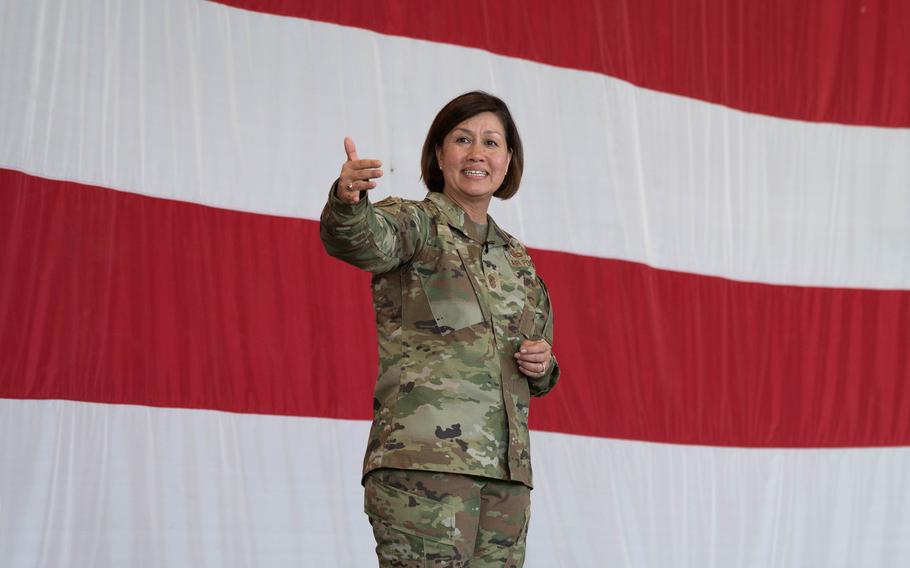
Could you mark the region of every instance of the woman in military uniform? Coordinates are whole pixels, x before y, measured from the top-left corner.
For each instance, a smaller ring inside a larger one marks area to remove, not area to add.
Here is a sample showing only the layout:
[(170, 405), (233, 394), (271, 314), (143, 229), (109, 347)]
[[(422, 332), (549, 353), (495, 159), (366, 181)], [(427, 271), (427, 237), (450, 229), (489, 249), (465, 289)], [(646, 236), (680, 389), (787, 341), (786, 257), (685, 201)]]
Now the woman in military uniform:
[(434, 118), (422, 150), (421, 171), (429, 192), (423, 202), (389, 198), (372, 205), (367, 195), (383, 172), (379, 160), (359, 159), (353, 140), (345, 138), (346, 159), (321, 217), (321, 238), (330, 255), (373, 273), (372, 288), (379, 344), (379, 370), (373, 402), (374, 416), (363, 468), (365, 507), (375, 535), (380, 566), (522, 566), (532, 483), (528, 425), (529, 397), (546, 394), (557, 382), (560, 370), (551, 351), (553, 328), (549, 296), (524, 246), (486, 215), (492, 198), (508, 199), (518, 192), (523, 166), (522, 143), (506, 103), (484, 92), (471, 92), (451, 100)]

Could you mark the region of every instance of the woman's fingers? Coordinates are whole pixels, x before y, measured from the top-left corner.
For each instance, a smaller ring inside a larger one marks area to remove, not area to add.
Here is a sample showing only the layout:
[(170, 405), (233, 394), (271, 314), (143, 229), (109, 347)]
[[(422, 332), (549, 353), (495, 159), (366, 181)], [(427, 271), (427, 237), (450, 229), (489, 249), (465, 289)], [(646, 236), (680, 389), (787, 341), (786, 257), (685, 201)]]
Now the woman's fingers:
[(514, 355), (516, 359), (521, 360), (535, 362), (541, 362), (546, 361), (550, 357), (551, 347), (546, 341), (542, 340), (535, 341), (529, 340), (524, 340)]
[(377, 168), (381, 167), (382, 163), (380, 160), (372, 159), (358, 159), (360, 160), (349, 161), (345, 163), (345, 167), (353, 171), (361, 171), (367, 169), (373, 168)]
[[(383, 171), (378, 167), (382, 165), (380, 160), (360, 160), (357, 162), (347, 162), (343, 165), (340, 177), (345, 183), (353, 181), (374, 179), (383, 176)], [(363, 167), (355, 167), (355, 165), (363, 165)]]
[(360, 192), (370, 190), (378, 186), (373, 180), (382, 176), (383, 172), (380, 168), (382, 164), (381, 160), (359, 158), (354, 141), (349, 137), (344, 137), (344, 148), (347, 159), (342, 166), (335, 195), (340, 199), (348, 203), (357, 203), (360, 199)]
[(519, 353), (538, 353), (550, 351), (551, 347), (545, 340), (532, 340), (524, 339), (519, 347)]
[[(361, 170), (377, 168), (381, 167), (381, 161), (373, 159), (359, 159), (354, 141), (349, 137), (344, 137), (344, 146), (347, 159), (342, 168), (353, 172), (366, 173)], [(381, 172), (377, 175), (364, 175), (361, 179), (366, 179), (369, 177), (378, 177), (382, 175)], [(362, 177), (358, 175), (358, 180)]]
[[(377, 178), (383, 175), (382, 169), (378, 169), (378, 166), (369, 166), (371, 167), (360, 169), (350, 169), (349, 172), (352, 178), (364, 180)], [(374, 159), (371, 163), (380, 164), (382, 163)]]
[(535, 363), (546, 362), (550, 356), (549, 351), (544, 353), (532, 353), (524, 354), (520, 353), (516, 354), (516, 358), (520, 361), (531, 362)]
[(347, 137), (344, 140), (344, 145), (347, 161), (343, 164), (340, 176), (341, 185), (347, 189), (350, 184), (359, 181), (368, 181), (382, 176), (383, 172), (380, 168), (382, 164), (381, 160), (369, 159), (359, 159), (354, 142), (351, 138)]
[[(361, 191), (370, 190), (378, 186), (373, 180), (383, 175), (382, 169), (368, 168), (357, 170), (353, 170), (345, 165), (339, 177), (339, 192), (344, 191), (357, 194)], [(380, 163), (375, 160), (371, 160), (370, 163)], [(351, 201), (356, 203), (359, 199), (359, 195), (357, 199)]]
[(514, 355), (521, 371), (525, 374), (533, 377), (542, 376), (546, 371), (548, 367), (552, 356), (550, 345), (544, 340), (533, 341), (531, 340), (524, 340), (519, 347), (518, 351)]
[(345, 185), (344, 189), (351, 192), (358, 193), (361, 191), (365, 191), (370, 190), (376, 187), (377, 183), (370, 181), (362, 181), (358, 180)]
[(546, 371), (550, 363), (539, 363), (523, 362), (519, 362), (519, 367), (522, 373), (529, 376), (542, 376)]

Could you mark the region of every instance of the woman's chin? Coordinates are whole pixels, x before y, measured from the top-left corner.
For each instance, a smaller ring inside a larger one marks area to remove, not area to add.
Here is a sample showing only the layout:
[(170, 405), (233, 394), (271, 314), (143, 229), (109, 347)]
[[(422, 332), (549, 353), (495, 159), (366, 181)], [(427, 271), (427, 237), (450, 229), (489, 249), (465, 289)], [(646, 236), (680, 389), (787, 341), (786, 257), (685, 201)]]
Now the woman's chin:
[(471, 185), (465, 185), (451, 191), (449, 195), (454, 194), (472, 200), (479, 200), (489, 198), (495, 193), (496, 189), (487, 184), (482, 185), (478, 184), (473, 184)]

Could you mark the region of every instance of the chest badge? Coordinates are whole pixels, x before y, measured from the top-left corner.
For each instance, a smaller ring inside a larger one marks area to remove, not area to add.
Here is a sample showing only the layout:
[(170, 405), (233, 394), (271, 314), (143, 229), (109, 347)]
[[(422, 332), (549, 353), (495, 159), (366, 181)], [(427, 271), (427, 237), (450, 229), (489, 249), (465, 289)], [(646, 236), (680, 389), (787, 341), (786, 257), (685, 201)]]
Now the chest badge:
[(531, 266), (531, 260), (522, 249), (509, 247), (509, 261), (511, 266), (516, 267), (527, 267)]

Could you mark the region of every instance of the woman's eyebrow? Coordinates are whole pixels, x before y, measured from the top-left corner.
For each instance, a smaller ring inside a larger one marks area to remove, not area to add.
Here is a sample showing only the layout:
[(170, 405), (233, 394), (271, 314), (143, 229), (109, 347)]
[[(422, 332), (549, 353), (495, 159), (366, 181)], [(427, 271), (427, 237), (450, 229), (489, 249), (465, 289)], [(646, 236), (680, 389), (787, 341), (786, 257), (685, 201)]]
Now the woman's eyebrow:
[[(494, 130), (486, 130), (481, 133), (486, 135), (491, 134), (496, 134), (500, 136), (504, 136), (501, 132)], [(461, 127), (457, 127), (452, 130), (454, 131), (460, 131), (469, 134), (473, 134), (473, 132), (465, 128)]]

